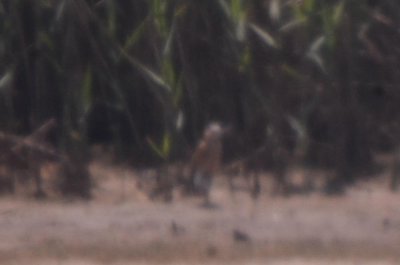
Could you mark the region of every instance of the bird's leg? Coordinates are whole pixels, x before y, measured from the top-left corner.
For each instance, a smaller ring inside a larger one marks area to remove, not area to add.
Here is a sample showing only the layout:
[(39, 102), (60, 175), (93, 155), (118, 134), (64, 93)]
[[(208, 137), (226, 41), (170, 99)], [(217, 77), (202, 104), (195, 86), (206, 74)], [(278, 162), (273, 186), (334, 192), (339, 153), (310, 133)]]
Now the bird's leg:
[(210, 191), (212, 186), (213, 176), (210, 174), (212, 173), (206, 173), (202, 175), (200, 186), (201, 193), (204, 197), (204, 206), (208, 208), (212, 208), (214, 206), (210, 198)]
[(258, 172), (254, 172), (252, 177), (253, 179), (251, 190), (251, 197), (254, 199), (252, 200), (257, 200), (261, 192), (261, 186)]

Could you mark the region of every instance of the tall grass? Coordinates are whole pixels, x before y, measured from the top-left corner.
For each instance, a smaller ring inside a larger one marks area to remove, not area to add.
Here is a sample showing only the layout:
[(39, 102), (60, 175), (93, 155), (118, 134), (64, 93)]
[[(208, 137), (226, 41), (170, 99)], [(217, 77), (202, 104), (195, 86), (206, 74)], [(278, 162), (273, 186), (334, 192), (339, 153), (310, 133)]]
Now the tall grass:
[(337, 168), (340, 176), (348, 178), (370, 161), (372, 153), (397, 145), (398, 123), (398, 53), (397, 13), (400, 9), (398, 1), (325, 1), (309, 0), (295, 1), (273, 0), (266, 1), (222, 0), (191, 1), (187, 0), (92, 1), (76, 0), (44, 1), (2, 0), (0, 5), (0, 122), (3, 130), (27, 132), (49, 116), (55, 116), (62, 124), (60, 142), (67, 146), (71, 139), (79, 139), (86, 144), (98, 141), (114, 144), (120, 154), (130, 154), (134, 159), (147, 161), (159, 158), (167, 162), (183, 153), (198, 137), (205, 124), (212, 120), (220, 120), (232, 126), (241, 145), (231, 150), (248, 152), (272, 139), (277, 147), (293, 152), (301, 148), (307, 161), (317, 165)]

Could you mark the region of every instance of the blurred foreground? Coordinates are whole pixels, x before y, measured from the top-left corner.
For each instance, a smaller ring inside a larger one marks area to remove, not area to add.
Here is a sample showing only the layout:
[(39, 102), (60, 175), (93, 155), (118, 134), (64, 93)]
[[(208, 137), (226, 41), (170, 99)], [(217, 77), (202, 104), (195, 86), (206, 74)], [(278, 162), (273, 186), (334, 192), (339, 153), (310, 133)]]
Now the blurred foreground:
[(220, 176), (210, 195), (217, 206), (211, 210), (201, 207), (201, 200), (197, 198), (181, 199), (177, 194), (172, 203), (152, 202), (136, 186), (138, 173), (126, 168), (94, 163), (90, 167), (96, 183), (91, 201), (34, 201), (20, 195), (6, 196), (0, 199), (0, 264), (205, 264), (308, 264), (400, 264), (400, 194), (388, 191), (388, 177), (383, 175), (368, 182), (356, 184), (342, 196), (328, 197), (316, 191), (308, 195), (294, 195), (289, 197), (271, 196), (265, 191), (257, 201), (253, 201), (247, 192), (239, 191), (232, 194), (229, 190), (226, 179)]

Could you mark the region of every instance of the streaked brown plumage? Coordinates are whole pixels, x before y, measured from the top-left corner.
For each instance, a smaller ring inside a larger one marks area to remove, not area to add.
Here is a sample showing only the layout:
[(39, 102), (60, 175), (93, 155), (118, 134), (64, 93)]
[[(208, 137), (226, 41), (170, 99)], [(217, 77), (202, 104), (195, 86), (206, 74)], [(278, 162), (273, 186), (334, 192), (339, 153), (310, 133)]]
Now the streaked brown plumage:
[(194, 193), (201, 194), (205, 196), (206, 203), (209, 203), (209, 194), (214, 176), (220, 167), (222, 154), (222, 135), (224, 134), (224, 130), (219, 123), (211, 123), (205, 129), (202, 137), (193, 154), (190, 164), (190, 182), (191, 188)]

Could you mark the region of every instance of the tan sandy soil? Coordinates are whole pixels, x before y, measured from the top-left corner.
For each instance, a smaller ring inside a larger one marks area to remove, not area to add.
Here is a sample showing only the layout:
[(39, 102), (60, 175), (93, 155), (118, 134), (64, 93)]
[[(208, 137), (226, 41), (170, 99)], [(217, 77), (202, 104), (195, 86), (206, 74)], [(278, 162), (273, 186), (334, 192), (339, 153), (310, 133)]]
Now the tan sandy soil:
[[(149, 201), (136, 187), (135, 172), (125, 168), (96, 165), (92, 165), (92, 172), (96, 179), (95, 198), (89, 202), (55, 200), (35, 201), (23, 196), (3, 196), (0, 200), (0, 264), (60, 264), (64, 265), (97, 264), (268, 264), (276, 265), (327, 264), (400, 264), (400, 194), (388, 192), (385, 177), (366, 183), (358, 184), (341, 197), (326, 197), (317, 192), (307, 195), (299, 195), (288, 197), (274, 197), (264, 193), (257, 203), (252, 201), (246, 192), (229, 193), (225, 180), (219, 179), (212, 192), (212, 198), (218, 207), (211, 209), (201, 207), (201, 201), (195, 198), (183, 199), (177, 198), (171, 203)], [(244, 240), (236, 239), (243, 236)]]

